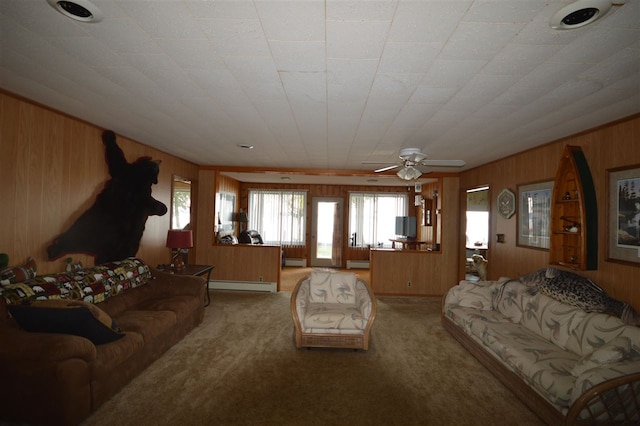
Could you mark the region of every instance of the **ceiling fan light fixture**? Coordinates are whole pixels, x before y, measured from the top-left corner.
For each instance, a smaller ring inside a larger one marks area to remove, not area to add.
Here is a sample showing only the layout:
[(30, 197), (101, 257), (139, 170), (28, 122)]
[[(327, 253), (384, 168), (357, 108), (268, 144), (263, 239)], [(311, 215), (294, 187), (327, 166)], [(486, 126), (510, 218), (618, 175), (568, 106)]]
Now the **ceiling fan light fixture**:
[(396, 174), (400, 179), (409, 181), (412, 180), (418, 179), (422, 174), (419, 170), (412, 166), (407, 166), (398, 171)]
[(604, 16), (612, 8), (612, 0), (579, 0), (564, 7), (558, 11), (550, 18), (550, 27), (557, 30), (563, 30), (576, 29), (590, 24)]
[(99, 8), (87, 0), (46, 0), (53, 8), (63, 15), (71, 19), (82, 22), (91, 23), (96, 23), (102, 21), (103, 15)]
[(415, 163), (418, 163), (426, 158), (425, 154), (421, 152), (419, 148), (405, 148), (400, 150), (399, 158), (405, 161), (411, 161)]

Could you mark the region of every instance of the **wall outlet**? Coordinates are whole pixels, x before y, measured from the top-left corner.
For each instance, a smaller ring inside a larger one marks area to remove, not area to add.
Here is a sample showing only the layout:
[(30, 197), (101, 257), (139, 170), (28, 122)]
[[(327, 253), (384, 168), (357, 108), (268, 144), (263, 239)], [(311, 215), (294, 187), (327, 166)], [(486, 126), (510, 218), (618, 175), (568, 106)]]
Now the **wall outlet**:
[(263, 276), (259, 276), (259, 282), (263, 282)]
[(410, 281), (411, 280), (407, 281), (407, 287), (411, 287), (412, 286), (412, 282)]

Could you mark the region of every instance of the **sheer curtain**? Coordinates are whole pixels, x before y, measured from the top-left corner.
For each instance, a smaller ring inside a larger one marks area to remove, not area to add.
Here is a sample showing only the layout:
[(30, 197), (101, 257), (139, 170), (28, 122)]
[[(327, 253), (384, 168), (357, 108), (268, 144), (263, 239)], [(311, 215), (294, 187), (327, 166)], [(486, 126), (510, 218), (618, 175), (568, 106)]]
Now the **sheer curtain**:
[(257, 230), (261, 234), (264, 244), (297, 245), (305, 245), (306, 191), (280, 190), (249, 190), (249, 229)]
[(395, 238), (395, 217), (408, 215), (408, 195), (403, 193), (360, 193), (352, 192), (349, 198), (350, 211), (349, 230), (352, 240), (352, 246), (361, 247), (371, 246), (376, 247), (384, 247), (391, 246), (390, 239)]

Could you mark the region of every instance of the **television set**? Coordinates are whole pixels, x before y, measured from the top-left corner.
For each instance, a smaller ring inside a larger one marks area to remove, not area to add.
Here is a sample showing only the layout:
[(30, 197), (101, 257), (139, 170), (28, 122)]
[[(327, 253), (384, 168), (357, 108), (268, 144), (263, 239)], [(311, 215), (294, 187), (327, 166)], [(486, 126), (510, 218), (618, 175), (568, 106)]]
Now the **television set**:
[(415, 216), (397, 216), (396, 219), (395, 234), (399, 237), (411, 239), (415, 239), (417, 235), (417, 222)]

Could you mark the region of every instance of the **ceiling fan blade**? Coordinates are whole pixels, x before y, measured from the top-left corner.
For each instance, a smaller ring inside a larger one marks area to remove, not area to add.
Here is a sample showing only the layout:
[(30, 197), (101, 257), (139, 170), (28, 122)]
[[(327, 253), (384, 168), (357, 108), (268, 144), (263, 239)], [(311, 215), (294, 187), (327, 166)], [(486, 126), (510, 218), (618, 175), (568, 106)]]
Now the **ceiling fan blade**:
[(420, 163), (427, 166), (442, 167), (461, 167), (466, 165), (465, 161), (461, 160), (424, 160)]
[(378, 173), (394, 169), (400, 166), (396, 164), (397, 165), (393, 165), (381, 168), (374, 171), (376, 173)]

